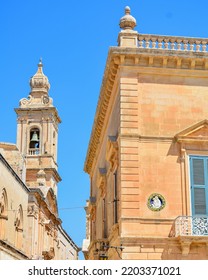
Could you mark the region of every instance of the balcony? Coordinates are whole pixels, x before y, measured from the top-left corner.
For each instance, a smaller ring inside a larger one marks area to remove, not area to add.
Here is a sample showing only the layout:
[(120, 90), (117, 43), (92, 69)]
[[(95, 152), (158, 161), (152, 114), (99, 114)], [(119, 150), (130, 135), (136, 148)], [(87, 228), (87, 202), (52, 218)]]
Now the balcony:
[(170, 237), (187, 236), (193, 236), (191, 237), (197, 236), (201, 237), (206, 236), (208, 236), (208, 216), (180, 216), (175, 219), (175, 220), (172, 228), (170, 233)]
[(178, 242), (181, 248), (181, 252), (182, 256), (186, 259), (195, 246), (200, 247), (207, 248), (207, 255), (208, 253), (208, 216), (180, 216), (175, 219), (175, 220), (172, 227), (169, 237), (174, 238), (171, 240), (175, 240), (175, 242)]

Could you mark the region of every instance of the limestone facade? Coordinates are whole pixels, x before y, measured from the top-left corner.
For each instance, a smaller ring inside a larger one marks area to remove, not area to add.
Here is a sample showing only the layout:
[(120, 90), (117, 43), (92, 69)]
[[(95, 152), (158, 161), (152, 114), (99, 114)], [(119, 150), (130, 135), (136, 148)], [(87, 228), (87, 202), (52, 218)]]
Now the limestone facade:
[[(130, 15), (130, 8), (126, 7), (124, 16), (120, 22), (121, 31), (118, 37), (118, 46), (110, 48), (108, 56), (96, 113), (84, 167), (90, 178), (90, 197), (86, 207), (87, 221), (87, 237), (84, 243), (84, 252), (86, 259), (208, 259), (208, 213), (207, 186), (198, 185), (195, 181), (207, 176), (207, 170), (202, 174), (199, 164), (206, 162), (208, 154), (207, 143), (208, 115), (207, 111), (208, 97), (208, 64), (207, 39), (141, 34), (134, 30), (137, 21)], [(206, 199), (199, 193), (202, 186)]]
[(62, 222), (58, 215), (57, 200), (57, 184), (61, 179), (58, 173), (57, 156), (58, 125), (61, 121), (51, 98), (48, 94), (50, 86), (48, 79), (43, 73), (42, 67), (43, 67), (41, 60), (38, 65), (38, 71), (30, 80), (31, 91), (29, 97), (20, 100), (20, 106), (15, 109), (17, 116), (17, 144), (0, 143), (0, 259), (6, 260), (19, 259), (25, 260), (29, 259), (46, 260), (74, 260), (78, 259), (78, 247), (64, 230), (62, 227)]

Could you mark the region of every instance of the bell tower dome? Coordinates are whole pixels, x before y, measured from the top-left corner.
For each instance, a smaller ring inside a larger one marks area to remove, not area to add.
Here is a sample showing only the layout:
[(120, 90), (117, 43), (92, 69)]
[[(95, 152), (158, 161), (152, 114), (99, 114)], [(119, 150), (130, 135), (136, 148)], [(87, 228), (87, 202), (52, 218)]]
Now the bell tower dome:
[[(17, 116), (17, 147), (26, 159), (26, 182), (28, 186), (32, 188), (41, 187), (51, 187), (54, 191), (56, 195), (57, 192), (56, 185), (61, 179), (57, 171), (57, 152), (58, 130), (58, 126), (61, 121), (57, 109), (53, 105), (53, 101), (49, 94), (50, 84), (48, 78), (43, 72), (43, 65), (41, 59), (38, 64), (38, 68), (36, 73), (30, 80), (30, 84), (31, 90), (28, 98), (22, 98), (19, 103), (19, 108), (15, 109)], [(40, 180), (40, 174), (44, 173), (44, 180)]]

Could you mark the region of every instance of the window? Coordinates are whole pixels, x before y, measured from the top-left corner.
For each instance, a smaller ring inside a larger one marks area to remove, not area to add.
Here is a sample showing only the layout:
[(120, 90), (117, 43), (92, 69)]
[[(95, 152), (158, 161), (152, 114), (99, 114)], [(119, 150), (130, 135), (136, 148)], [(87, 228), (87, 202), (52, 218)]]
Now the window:
[(118, 223), (118, 195), (117, 191), (118, 193), (117, 184), (117, 171), (115, 171), (114, 175), (113, 173), (114, 177), (114, 197), (113, 201), (114, 205), (114, 224)]
[(106, 201), (106, 197), (104, 197), (103, 200), (103, 215), (102, 213), (103, 219), (103, 238), (107, 238), (107, 212), (106, 214), (107, 210), (106, 212), (107, 208)]
[(191, 187), (191, 195), (192, 211), (192, 215), (208, 215), (208, 157), (192, 156), (190, 156), (190, 167)]

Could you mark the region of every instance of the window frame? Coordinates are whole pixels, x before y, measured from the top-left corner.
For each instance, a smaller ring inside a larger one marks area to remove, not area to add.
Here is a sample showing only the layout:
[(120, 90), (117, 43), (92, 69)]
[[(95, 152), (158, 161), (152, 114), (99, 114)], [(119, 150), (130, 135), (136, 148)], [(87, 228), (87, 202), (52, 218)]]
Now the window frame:
[[(190, 184), (190, 192), (191, 208), (192, 216), (208, 216), (208, 156), (206, 155), (200, 155), (190, 154), (189, 157), (189, 166)], [(204, 185), (202, 184), (195, 184), (194, 180), (193, 161), (195, 159), (201, 159), (203, 160), (204, 176)], [(205, 191), (205, 214), (196, 213), (195, 204), (195, 192), (194, 194), (195, 189), (204, 189)]]

